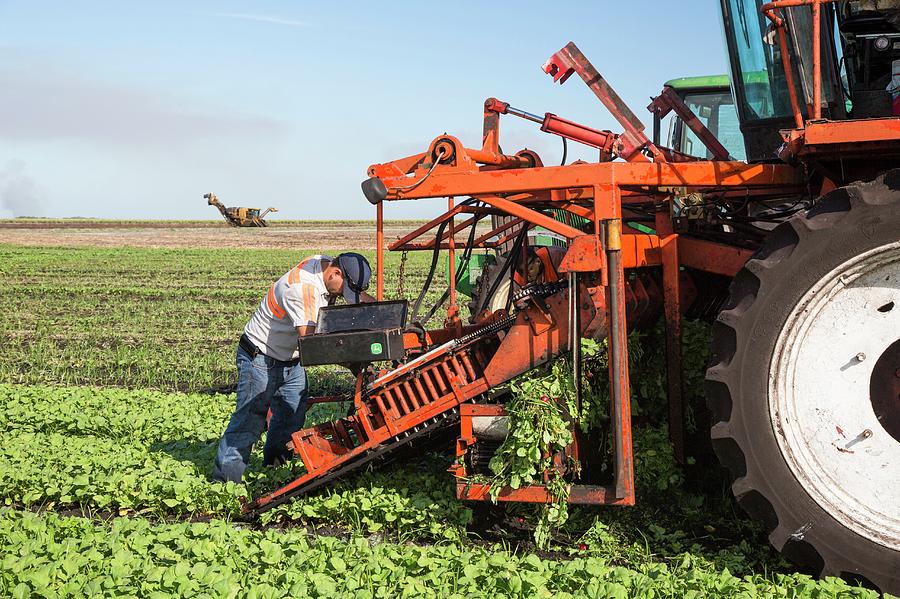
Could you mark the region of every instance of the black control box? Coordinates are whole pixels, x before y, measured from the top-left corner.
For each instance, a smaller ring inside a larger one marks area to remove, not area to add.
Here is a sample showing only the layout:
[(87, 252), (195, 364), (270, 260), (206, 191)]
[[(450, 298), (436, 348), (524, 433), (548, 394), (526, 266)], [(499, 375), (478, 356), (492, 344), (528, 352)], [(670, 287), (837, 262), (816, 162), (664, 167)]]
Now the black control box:
[(310, 335), (299, 338), (300, 362), (303, 366), (326, 364), (334, 364), (388, 360), (398, 360), (405, 357), (402, 329), (393, 329), (389, 330), (363, 331)]
[(299, 337), (300, 363), (305, 366), (327, 364), (362, 363), (386, 360), (399, 360), (405, 357), (403, 332), (406, 322), (408, 303), (404, 300), (324, 307), (320, 310), (316, 334)]

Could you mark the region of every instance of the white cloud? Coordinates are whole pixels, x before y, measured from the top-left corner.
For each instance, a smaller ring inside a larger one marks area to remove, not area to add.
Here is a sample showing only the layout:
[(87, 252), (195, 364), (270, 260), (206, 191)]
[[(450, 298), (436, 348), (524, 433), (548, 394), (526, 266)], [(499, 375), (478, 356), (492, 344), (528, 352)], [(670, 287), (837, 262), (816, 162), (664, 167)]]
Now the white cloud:
[(166, 96), (158, 92), (90, 79), (51, 65), (12, 65), (0, 63), (0, 81), (4, 81), (3, 92), (0, 96), (0, 139), (12, 141), (78, 141), (134, 147), (158, 147), (171, 148), (211, 140), (249, 141), (281, 139), (290, 128), (288, 124), (267, 116), (227, 112), (208, 106), (194, 105), (182, 98)]
[(214, 16), (260, 22), (295, 27), (310, 27), (309, 23), (303, 21), (267, 15), (235, 13), (216, 13)]

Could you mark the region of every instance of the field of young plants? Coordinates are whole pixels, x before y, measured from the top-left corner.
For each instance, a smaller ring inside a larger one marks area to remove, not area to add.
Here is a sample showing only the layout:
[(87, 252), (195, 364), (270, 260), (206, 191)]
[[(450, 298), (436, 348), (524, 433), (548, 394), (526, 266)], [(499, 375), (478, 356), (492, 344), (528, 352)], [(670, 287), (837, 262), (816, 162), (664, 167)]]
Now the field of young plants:
[[(257, 495), (296, 474), (296, 463), (264, 470), (257, 454), (243, 485), (213, 483), (208, 479), (217, 442), (233, 407), (234, 355), (238, 334), (273, 280), (314, 250), (95, 248), (41, 247), (0, 244), (0, 515), (0, 596), (7, 597), (421, 597), (875, 597), (874, 593), (837, 579), (815, 580), (784, 562), (769, 546), (763, 533), (737, 507), (720, 472), (706, 462), (678, 469), (669, 449), (660, 399), (665, 378), (655, 359), (661, 350), (658, 331), (635, 337), (634, 409), (638, 505), (633, 508), (571, 508), (540, 536), (534, 528), (546, 520), (541, 508), (456, 502), (449, 473), (450, 451), (426, 455), (381, 470), (365, 472), (247, 522), (239, 517), (240, 498)], [(387, 295), (412, 297), (422, 288), (429, 256), (409, 255), (402, 283), (397, 273), (400, 256), (388, 255)], [(701, 401), (706, 325), (686, 323), (687, 384), (695, 401)], [(335, 366), (309, 369), (314, 394), (350, 392), (351, 375)], [(347, 410), (347, 404), (314, 405), (306, 423), (325, 421)]]

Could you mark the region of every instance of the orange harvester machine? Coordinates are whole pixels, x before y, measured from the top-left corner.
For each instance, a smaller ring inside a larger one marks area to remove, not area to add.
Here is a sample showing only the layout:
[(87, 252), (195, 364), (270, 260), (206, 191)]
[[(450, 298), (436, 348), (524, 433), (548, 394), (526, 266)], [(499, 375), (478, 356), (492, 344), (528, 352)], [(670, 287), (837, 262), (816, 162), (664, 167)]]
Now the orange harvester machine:
[[(424, 441), (443, 425), (455, 425), (457, 460), (451, 470), (457, 478), (457, 496), (472, 500), (487, 499), (489, 485), (471, 482), (470, 475), (488, 459), (483, 450), (495, 441), (486, 429), (505, 413), (502, 402), (495, 401), (491, 389), (566, 352), (572, 352), (575, 380), (580, 382), (580, 337), (608, 338), (611, 406), (609, 426), (611, 453), (603, 478), (596, 471), (598, 445), (581, 433), (555, 464), (562, 470), (574, 460), (581, 463), (580, 474), (572, 469), (570, 503), (633, 505), (634, 491), (627, 330), (662, 312), (665, 320), (670, 434), (678, 458), (684, 458), (680, 325), (682, 315), (708, 294), (704, 281), (732, 278), (759, 246), (735, 233), (731, 238), (684, 234), (673, 217), (672, 198), (697, 193), (736, 203), (797, 196), (834, 186), (827, 178), (809, 179), (801, 168), (785, 163), (751, 164), (734, 159), (681, 100), (667, 88), (648, 107), (657, 126), (660, 118), (673, 111), (707, 148), (712, 159), (701, 160), (661, 146), (656, 133), (651, 141), (640, 121), (572, 42), (551, 56), (542, 70), (560, 84), (577, 74), (622, 127), (620, 133), (594, 129), (548, 113), (537, 116), (491, 97), (484, 103), (482, 147), (472, 150), (450, 135), (440, 135), (421, 153), (370, 167), (362, 190), (377, 210), (377, 299), (384, 297), (383, 212), (385, 202), (446, 197), (446, 212), (388, 245), (391, 251), (417, 251), (448, 252), (450, 281), (456, 281), (456, 258), (465, 263), (475, 249), (511, 248), (508, 269), (526, 256), (527, 231), (538, 226), (568, 240), (559, 282), (528, 285), (513, 292), (505, 309), (489, 310), (480, 305), (468, 323), (461, 318), (453, 283), (441, 299), (450, 301), (444, 328), (431, 330), (412, 325), (385, 332), (396, 351), (388, 368), (359, 373), (350, 416), (294, 432), (291, 445), (306, 469), (299, 478), (247, 505), (248, 511), (259, 512), (314, 489), (354, 469)], [(785, 153), (836, 152), (849, 145), (899, 143), (898, 119), (869, 119), (860, 127), (822, 121), (811, 105), (807, 124), (793, 96), (797, 128), (785, 133)], [(499, 139), (501, 115), (514, 116), (538, 123), (542, 131), (598, 149), (599, 161), (548, 167), (533, 150), (503, 154)], [(501, 501), (548, 502), (547, 488), (537, 485), (499, 491)], [(488, 230), (474, 228), (481, 221), (492, 223)], [(777, 19), (777, 6), (769, 5), (770, 18)], [(457, 239), (469, 230), (466, 243)]]

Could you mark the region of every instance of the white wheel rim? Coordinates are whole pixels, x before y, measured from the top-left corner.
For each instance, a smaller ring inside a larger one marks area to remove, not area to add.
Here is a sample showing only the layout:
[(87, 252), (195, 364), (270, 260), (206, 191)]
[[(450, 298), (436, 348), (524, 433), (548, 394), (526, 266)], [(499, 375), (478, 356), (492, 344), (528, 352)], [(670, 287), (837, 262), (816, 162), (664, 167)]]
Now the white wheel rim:
[[(870, 382), (877, 359), (900, 337), (900, 241), (877, 248), (846, 261), (816, 283), (791, 312), (778, 338), (769, 371), (769, 408), (774, 432), (786, 462), (812, 499), (835, 519), (858, 534), (894, 550), (900, 550), (900, 443), (886, 431), (877, 417), (870, 398)], [(820, 523), (807, 521), (791, 534), (793, 539), (802, 539), (806, 531)]]

